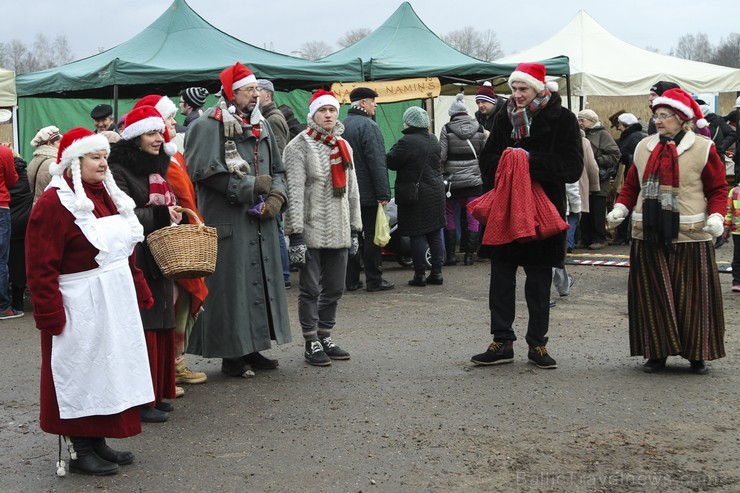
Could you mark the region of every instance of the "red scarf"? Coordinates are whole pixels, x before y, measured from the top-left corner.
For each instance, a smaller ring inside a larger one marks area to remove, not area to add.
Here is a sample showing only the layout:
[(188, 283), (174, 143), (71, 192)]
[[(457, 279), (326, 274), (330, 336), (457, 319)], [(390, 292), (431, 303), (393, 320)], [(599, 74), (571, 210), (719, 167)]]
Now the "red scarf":
[(153, 173), (149, 175), (149, 200), (145, 206), (163, 205), (168, 206), (173, 206), (178, 204), (175, 196), (170, 189), (166, 180), (158, 173)]
[(662, 138), (650, 155), (644, 173), (642, 183), (644, 240), (669, 247), (678, 236), (680, 217), (678, 207), (679, 180), (678, 157), (675, 142)]
[(334, 136), (318, 131), (310, 126), (307, 130), (307, 135), (315, 140), (324, 144), (330, 147), (330, 165), (333, 188), (333, 196), (338, 197), (343, 196), (346, 192), (347, 175), (346, 171), (352, 164), (350, 154), (345, 141)]

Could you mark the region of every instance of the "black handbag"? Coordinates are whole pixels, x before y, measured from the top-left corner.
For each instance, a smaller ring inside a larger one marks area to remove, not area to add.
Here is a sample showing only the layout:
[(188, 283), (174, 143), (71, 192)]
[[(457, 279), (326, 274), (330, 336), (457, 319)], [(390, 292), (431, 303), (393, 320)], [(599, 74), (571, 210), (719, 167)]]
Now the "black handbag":
[(421, 167), (421, 171), (416, 182), (400, 182), (396, 181), (395, 186), (395, 203), (398, 205), (412, 205), (418, 202), (419, 198), (419, 187), (421, 179), (424, 173), (429, 152), (429, 146)]

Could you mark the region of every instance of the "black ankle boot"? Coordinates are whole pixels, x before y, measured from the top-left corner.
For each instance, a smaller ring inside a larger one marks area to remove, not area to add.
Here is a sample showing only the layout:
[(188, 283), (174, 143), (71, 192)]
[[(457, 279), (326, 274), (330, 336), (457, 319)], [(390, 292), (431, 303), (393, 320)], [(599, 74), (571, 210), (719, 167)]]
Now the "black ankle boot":
[(108, 446), (104, 438), (92, 438), (92, 447), (96, 454), (101, 458), (107, 461), (121, 465), (126, 465), (132, 463), (134, 459), (134, 453), (127, 451), (116, 451)]
[(70, 437), (77, 458), (70, 460), (69, 471), (73, 473), (100, 476), (117, 474), (119, 468), (118, 464), (111, 462), (100, 457), (93, 449), (93, 439), (88, 437)]
[(456, 265), (457, 261), (455, 252), (456, 248), (456, 231), (452, 230), (444, 229), (445, 251), (445, 260), (444, 265), (447, 266)]
[(443, 285), (442, 266), (434, 266), (433, 264), (430, 275), (426, 279), (426, 283), (434, 285)]
[(421, 287), (426, 286), (427, 282), (425, 276), (425, 272), (420, 272), (422, 273), (417, 272), (412, 279), (408, 281), (408, 284), (412, 286), (419, 286)]
[(469, 266), (474, 265), (475, 259), (475, 253), (477, 250), (478, 236), (478, 232), (469, 231), (466, 237), (465, 249), (464, 258), (464, 265)]

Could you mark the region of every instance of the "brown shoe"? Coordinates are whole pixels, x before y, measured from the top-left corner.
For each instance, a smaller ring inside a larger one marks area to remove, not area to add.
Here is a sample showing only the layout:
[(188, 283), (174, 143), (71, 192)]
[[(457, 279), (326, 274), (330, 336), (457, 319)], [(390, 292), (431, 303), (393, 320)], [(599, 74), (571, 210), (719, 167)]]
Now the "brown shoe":
[(207, 381), (207, 374), (200, 372), (195, 372), (184, 366), (181, 368), (176, 369), (176, 384), (198, 384), (203, 383)]

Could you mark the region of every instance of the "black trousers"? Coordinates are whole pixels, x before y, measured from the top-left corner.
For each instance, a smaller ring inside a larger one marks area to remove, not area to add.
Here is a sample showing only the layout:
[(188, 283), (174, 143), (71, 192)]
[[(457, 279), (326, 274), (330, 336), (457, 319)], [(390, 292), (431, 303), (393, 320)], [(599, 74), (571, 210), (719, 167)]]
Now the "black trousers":
[(582, 213), (581, 228), (581, 240), (583, 245), (587, 246), (593, 243), (605, 243), (606, 239), (606, 201), (607, 197), (602, 195), (590, 194), (589, 199), (589, 203), (590, 213)]
[[(489, 307), (491, 314), (491, 331), (494, 341), (515, 341), (517, 338), (513, 328), (515, 318), (517, 265), (504, 262), (494, 259), (491, 263), (491, 272), (489, 292)], [(525, 266), (524, 270), (526, 274), (525, 289), (525, 294), (529, 315), (527, 332), (525, 338), (529, 346), (544, 346), (548, 342), (547, 334), (549, 326), (549, 310), (550, 290), (552, 282), (552, 268)]]
[[(361, 206), (361, 216), (363, 225), (361, 254), (364, 265), (366, 287), (377, 286), (382, 282), (382, 255), (381, 248), (374, 244), (374, 238), (377, 209), (377, 205), (372, 206)], [(348, 258), (347, 270), (345, 282), (346, 286), (353, 286), (359, 283), (361, 266), (358, 256)]]

